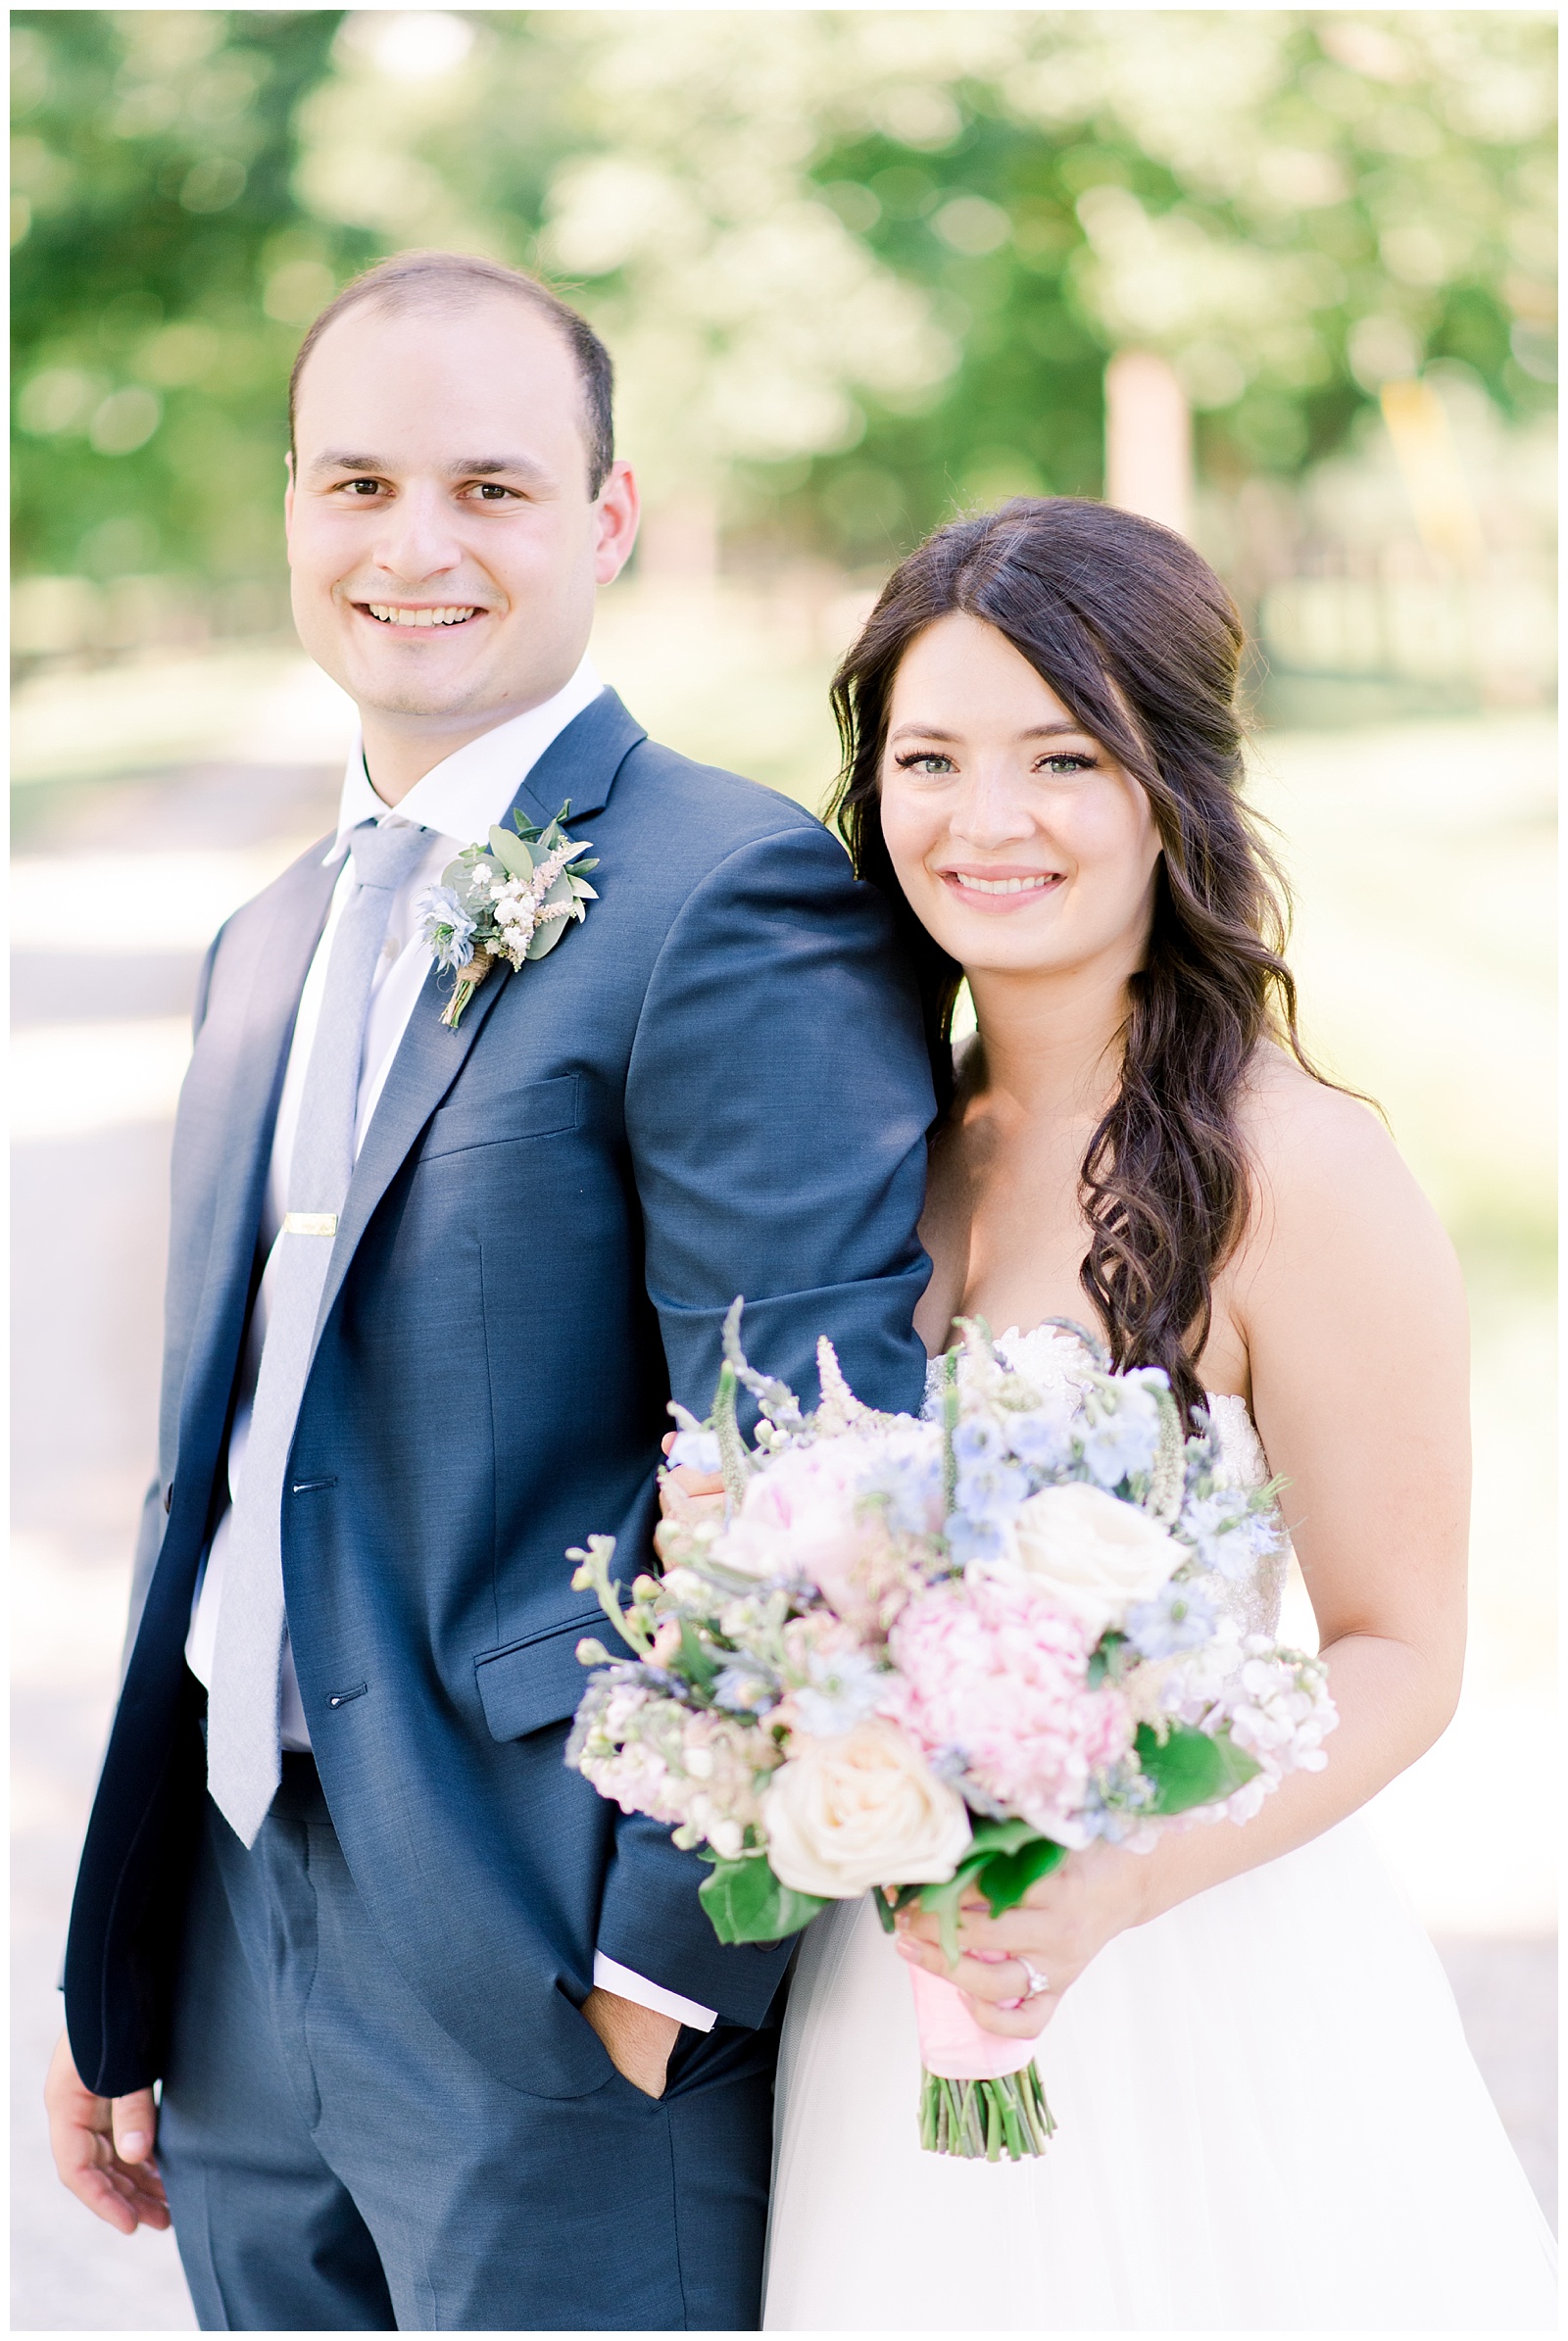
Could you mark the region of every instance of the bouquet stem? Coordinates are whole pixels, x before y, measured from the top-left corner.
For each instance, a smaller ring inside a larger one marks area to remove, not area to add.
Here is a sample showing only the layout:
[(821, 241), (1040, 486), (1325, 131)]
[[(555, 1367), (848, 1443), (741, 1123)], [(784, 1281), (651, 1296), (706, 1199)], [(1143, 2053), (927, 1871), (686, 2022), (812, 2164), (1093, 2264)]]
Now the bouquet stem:
[(987, 2032), (973, 2020), (958, 1990), (946, 1979), (913, 1966), (907, 1970), (914, 1996), (921, 2053), (920, 2134), (923, 2150), (969, 2159), (1000, 2160), (1004, 2153), (1013, 2161), (1043, 2155), (1055, 2126), (1034, 2060), (1036, 2041)]
[(1055, 2127), (1036, 2067), (1030, 2063), (1014, 2073), (960, 2081), (923, 2071), (920, 2099), (920, 2132), (922, 2149), (934, 2153), (998, 2162), (1004, 2152), (1013, 2162), (1044, 2154)]

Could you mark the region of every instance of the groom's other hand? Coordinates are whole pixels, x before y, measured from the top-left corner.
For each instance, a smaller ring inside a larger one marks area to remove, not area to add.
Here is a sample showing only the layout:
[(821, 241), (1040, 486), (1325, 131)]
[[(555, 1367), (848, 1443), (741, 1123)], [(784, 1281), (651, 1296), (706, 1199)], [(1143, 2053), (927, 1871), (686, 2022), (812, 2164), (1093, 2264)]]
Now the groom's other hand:
[(164, 2231), (172, 2224), (163, 2183), (152, 2159), (158, 2116), (151, 2088), (109, 2100), (87, 2090), (76, 2073), (67, 2036), (63, 2031), (52, 2058), (44, 2091), (52, 2150), (61, 2181), (96, 2216), (128, 2236), (141, 2224)]
[(681, 2026), (677, 2020), (596, 1987), (591, 1990), (580, 2011), (601, 2039), (617, 2071), (643, 2093), (658, 2100), (663, 2094), (669, 2058)]
[[(660, 1473), (661, 1528), (666, 1520), (688, 1525), (705, 1517), (722, 1521), (724, 1509), (724, 1485), (721, 1473), (703, 1473), (690, 1464)], [(669, 1434), (662, 1441), (666, 1457), (674, 1443), (674, 1434)], [(662, 1560), (665, 1558), (656, 1528), (654, 1542)]]

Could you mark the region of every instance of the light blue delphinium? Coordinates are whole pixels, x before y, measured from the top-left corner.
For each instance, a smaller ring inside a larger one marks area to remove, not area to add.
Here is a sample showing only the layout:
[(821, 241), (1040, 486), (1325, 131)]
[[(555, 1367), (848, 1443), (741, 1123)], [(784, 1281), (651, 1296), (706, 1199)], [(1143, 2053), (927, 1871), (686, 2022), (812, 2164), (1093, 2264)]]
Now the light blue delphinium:
[(993, 1522), (982, 1519), (973, 1519), (961, 1512), (956, 1512), (948, 1519), (946, 1531), (952, 1560), (961, 1566), (971, 1561), (996, 1558), (1003, 1551), (1003, 1539), (1000, 1527)]
[(1070, 1460), (1072, 1441), (1071, 1428), (1067, 1418), (1028, 1413), (1010, 1418), (1006, 1431), (1007, 1443), (1013, 1456), (1033, 1470), (1050, 1474), (1059, 1470)]
[(953, 1436), (954, 1455), (960, 1465), (1000, 1460), (1007, 1449), (1007, 1437), (1001, 1424), (990, 1414), (976, 1413), (964, 1417), (955, 1428)]
[(1113, 1412), (1102, 1406), (1095, 1423), (1083, 1433), (1084, 1462), (1093, 1480), (1107, 1489), (1151, 1473), (1157, 1448), (1160, 1424), (1158, 1406), (1152, 1393), (1129, 1379), (1119, 1388)]
[(939, 1450), (922, 1453), (906, 1452), (885, 1457), (859, 1480), (857, 1490), (858, 1501), (884, 1506), (888, 1528), (893, 1533), (918, 1535), (926, 1528), (932, 1498), (941, 1493), (942, 1460)]
[(1278, 1542), (1278, 1529), (1269, 1515), (1247, 1510), (1245, 1498), (1234, 1491), (1220, 1490), (1188, 1503), (1179, 1528), (1192, 1538), (1200, 1562), (1232, 1582), (1241, 1582), (1251, 1572), (1257, 1561), (1271, 1554)]
[(1125, 1633), (1141, 1657), (1150, 1660), (1166, 1658), (1206, 1643), (1211, 1636), (1215, 1620), (1213, 1605), (1201, 1590), (1184, 1583), (1170, 1582), (1147, 1602), (1134, 1604), (1127, 1610)]
[(1026, 1499), (1031, 1489), (1027, 1475), (1014, 1464), (987, 1459), (960, 1467), (956, 1480), (955, 1508), (975, 1522), (996, 1522), (1006, 1518)]

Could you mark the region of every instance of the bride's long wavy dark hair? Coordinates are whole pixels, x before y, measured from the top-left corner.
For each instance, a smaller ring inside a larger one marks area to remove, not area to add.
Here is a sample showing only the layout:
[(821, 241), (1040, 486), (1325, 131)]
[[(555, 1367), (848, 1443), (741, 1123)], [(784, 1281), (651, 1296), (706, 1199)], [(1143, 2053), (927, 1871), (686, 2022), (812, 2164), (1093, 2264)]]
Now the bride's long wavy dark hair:
[(1213, 1281), (1246, 1227), (1248, 1168), (1237, 1117), (1238, 1093), (1260, 1041), (1277, 1039), (1317, 1079), (1298, 1036), (1296, 988), (1284, 957), (1290, 897), (1281, 872), (1242, 801), (1242, 731), (1236, 704), (1244, 631), (1234, 605), (1213, 572), (1177, 533), (1089, 500), (1020, 500), (941, 528), (898, 567), (832, 683), (844, 759), (833, 811), (858, 873), (888, 894), (918, 975), (940, 1102), (950, 1105), (955, 1082), (949, 1031), (962, 971), (920, 924), (897, 881), (881, 828), (879, 781), (894, 675), (910, 642), (933, 621), (961, 610), (995, 627), (1041, 675), (1071, 714), (1146, 790), (1162, 844), (1146, 965), (1131, 980), (1118, 1093), (1092, 1137), (1082, 1165), (1082, 1195), (1091, 1236), (1080, 1278), (1103, 1322), (1114, 1362), (1162, 1366), (1186, 1412), (1202, 1401), (1196, 1367), (1210, 1330)]

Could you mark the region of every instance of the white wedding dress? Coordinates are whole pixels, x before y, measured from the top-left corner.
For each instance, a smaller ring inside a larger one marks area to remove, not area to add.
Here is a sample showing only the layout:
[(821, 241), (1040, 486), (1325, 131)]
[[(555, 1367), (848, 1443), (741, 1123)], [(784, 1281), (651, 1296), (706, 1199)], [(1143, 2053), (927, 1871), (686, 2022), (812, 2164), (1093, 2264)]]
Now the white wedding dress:
[[(1555, 2329), (1555, 2246), (1470, 2053), (1441, 1963), (1363, 1827), (1353, 1818), (1298, 1850), (1212, 1888), (1108, 1944), (1069, 1990), (1043, 2038), (1038, 2063), (1058, 2129), (1042, 2160), (990, 2166), (922, 2153), (915, 2130), (920, 2062), (909, 1978), (866, 1900), (835, 1907), (805, 1935), (789, 2000), (780, 2057), (764, 2328), (787, 2331), (1510, 2331)], [(1237, 1484), (1261, 1485), (1267, 1465), (1243, 1400), (1209, 1401), (1222, 1462)], [(1234, 1592), (1248, 1631), (1273, 1632), (1285, 1577), (1281, 1558)], [(1071, 1370), (1072, 1347), (1045, 1330), (1006, 1344), (1033, 1381)]]

